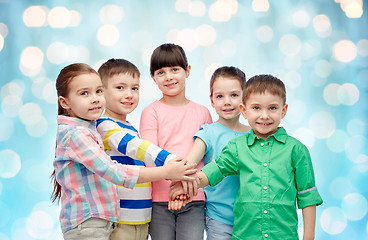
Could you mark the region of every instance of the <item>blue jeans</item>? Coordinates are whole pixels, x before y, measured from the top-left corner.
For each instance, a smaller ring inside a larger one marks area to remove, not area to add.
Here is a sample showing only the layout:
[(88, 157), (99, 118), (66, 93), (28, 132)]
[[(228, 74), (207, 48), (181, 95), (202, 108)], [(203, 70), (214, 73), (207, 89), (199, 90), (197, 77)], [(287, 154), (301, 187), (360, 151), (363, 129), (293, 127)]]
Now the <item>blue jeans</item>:
[(153, 240), (203, 240), (204, 232), (205, 220), (204, 201), (195, 201), (188, 204), (184, 207), (179, 210), (168, 210), (168, 202), (153, 202), (152, 211), (152, 219), (150, 223), (149, 230), (150, 235)]
[(231, 240), (232, 237), (233, 227), (232, 225), (229, 225), (215, 220), (207, 216), (206, 217), (206, 230), (207, 240)]

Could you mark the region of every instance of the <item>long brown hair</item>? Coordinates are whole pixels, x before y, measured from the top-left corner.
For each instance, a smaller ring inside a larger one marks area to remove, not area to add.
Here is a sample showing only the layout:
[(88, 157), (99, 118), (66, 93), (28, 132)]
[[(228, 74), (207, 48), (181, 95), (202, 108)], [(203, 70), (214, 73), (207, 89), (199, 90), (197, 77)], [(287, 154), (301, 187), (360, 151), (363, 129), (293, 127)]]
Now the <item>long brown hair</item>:
[[(71, 64), (63, 68), (60, 72), (57, 78), (56, 83), (57, 97), (61, 96), (65, 97), (69, 94), (69, 89), (68, 87), (73, 78), (83, 74), (88, 74), (93, 73), (99, 75), (96, 71), (88, 65), (83, 63), (74, 63), (76, 64)], [(53, 185), (53, 191), (51, 197), (52, 202), (57, 200), (59, 201), (61, 197), (61, 185), (57, 182), (56, 177), (56, 171), (54, 170), (50, 177), (51, 177), (51, 181)], [(58, 100), (58, 115), (68, 115), (68, 113), (61, 105)]]

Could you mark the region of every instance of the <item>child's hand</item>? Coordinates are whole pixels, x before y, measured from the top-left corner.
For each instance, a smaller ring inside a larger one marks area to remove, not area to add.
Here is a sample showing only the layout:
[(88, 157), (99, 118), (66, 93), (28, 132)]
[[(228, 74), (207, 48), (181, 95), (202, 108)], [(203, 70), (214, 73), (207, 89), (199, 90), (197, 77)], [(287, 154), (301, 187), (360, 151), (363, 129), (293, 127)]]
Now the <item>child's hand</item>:
[(183, 187), (184, 193), (188, 193), (187, 194), (192, 197), (191, 198), (197, 195), (198, 194), (199, 180), (197, 173), (189, 176), (195, 178), (195, 181), (181, 181)]
[(189, 196), (189, 195), (185, 193), (182, 182), (172, 182), (170, 185), (170, 190), (169, 195), (170, 199), (168, 205), (168, 209), (177, 210), (181, 208), (191, 201), (193, 196)]
[(190, 202), (186, 194), (181, 194), (183, 195), (176, 196), (176, 198), (174, 199), (170, 199), (168, 205), (168, 209), (171, 210), (178, 210), (185, 206), (188, 202)]
[(172, 181), (183, 181), (181, 180), (188, 181), (192, 181), (196, 180), (193, 174), (195, 174), (197, 170), (195, 168), (195, 164), (186, 164), (188, 160), (182, 160), (178, 158), (172, 160), (163, 167), (165, 167), (167, 172), (166, 176), (168, 176), (166, 178)]

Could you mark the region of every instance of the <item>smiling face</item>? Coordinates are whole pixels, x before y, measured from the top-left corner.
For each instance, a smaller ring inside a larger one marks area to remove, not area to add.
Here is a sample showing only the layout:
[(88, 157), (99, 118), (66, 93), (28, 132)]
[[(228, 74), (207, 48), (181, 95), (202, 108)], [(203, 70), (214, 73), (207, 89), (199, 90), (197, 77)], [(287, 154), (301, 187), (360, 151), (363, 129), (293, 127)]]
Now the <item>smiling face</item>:
[(174, 66), (172, 67), (164, 67), (159, 69), (155, 71), (152, 77), (153, 79), (156, 83), (158, 87), (162, 92), (164, 96), (173, 97), (183, 94), (185, 95), (185, 81), (188, 76), (189, 76), (190, 70), (190, 66), (188, 66), (186, 70), (179, 66)]
[(240, 105), (240, 110), (244, 118), (247, 118), (250, 126), (252, 127), (255, 134), (256, 135), (266, 140), (268, 136), (272, 135), (276, 132), (281, 121), (286, 114), (288, 105), (283, 103), (283, 100), (280, 96), (271, 94), (268, 90), (263, 93), (259, 93), (255, 92), (250, 94), (247, 97), (245, 101), (245, 105)]
[(211, 104), (215, 109), (216, 112), (219, 116), (219, 120), (217, 121), (224, 125), (224, 122), (237, 118), (239, 118), (240, 114), (239, 106), (242, 102), (242, 87), (240, 82), (238, 79), (226, 77), (219, 76), (214, 82), (212, 86)]
[(131, 113), (137, 106), (139, 101), (139, 77), (137, 76), (133, 77), (131, 74), (125, 73), (119, 73), (121, 74), (116, 74), (111, 77), (107, 81), (104, 91), (106, 102), (106, 110), (105, 115), (125, 121), (127, 114)]
[(100, 78), (97, 74), (93, 73), (86, 74), (82, 74), (77, 76), (72, 79), (68, 86), (68, 93), (65, 97), (63, 96), (59, 96), (59, 101), (62, 107), (67, 110), (70, 116), (90, 121), (96, 120), (100, 117), (104, 110), (105, 104), (105, 100), (103, 92), (102, 83)]

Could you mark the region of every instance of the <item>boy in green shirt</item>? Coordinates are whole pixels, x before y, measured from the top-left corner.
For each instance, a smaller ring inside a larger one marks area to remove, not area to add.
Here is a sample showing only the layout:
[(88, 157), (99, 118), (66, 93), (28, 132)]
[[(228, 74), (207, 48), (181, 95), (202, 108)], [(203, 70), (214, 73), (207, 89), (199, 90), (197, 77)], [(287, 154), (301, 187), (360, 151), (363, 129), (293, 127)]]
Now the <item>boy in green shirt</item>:
[[(248, 118), (248, 123), (252, 128), (251, 132), (230, 141), (215, 161), (208, 164), (198, 174), (200, 181), (200, 188), (209, 185), (214, 186), (226, 176), (238, 174), (240, 182), (240, 187), (234, 204), (234, 222), (233, 239), (272, 239), (293, 240), (298, 239), (298, 218), (296, 205), (302, 210), (304, 226), (303, 240), (314, 239), (315, 230), (316, 206), (321, 204), (322, 200), (316, 188), (312, 163), (308, 149), (296, 139), (288, 135), (283, 127), (279, 127), (281, 120), (286, 114), (288, 106), (286, 102), (286, 91), (283, 82), (277, 78), (270, 75), (259, 75), (251, 78), (246, 84), (243, 94), (243, 102), (240, 106), (240, 110), (244, 118)], [(171, 192), (172, 200), (179, 192)]]

